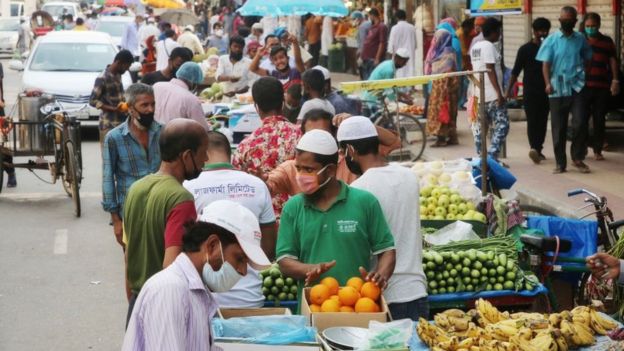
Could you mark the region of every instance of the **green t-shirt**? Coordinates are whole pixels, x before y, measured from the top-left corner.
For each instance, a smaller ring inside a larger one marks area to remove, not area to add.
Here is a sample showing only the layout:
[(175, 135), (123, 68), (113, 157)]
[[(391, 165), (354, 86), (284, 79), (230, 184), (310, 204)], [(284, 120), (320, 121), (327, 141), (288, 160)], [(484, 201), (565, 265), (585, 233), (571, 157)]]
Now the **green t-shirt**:
[[(323, 211), (307, 200), (303, 194), (296, 195), (287, 202), (282, 212), (276, 250), (278, 261), (282, 258), (293, 258), (303, 263), (314, 264), (336, 260), (336, 265), (321, 277), (330, 276), (336, 278), (342, 287), (350, 277), (360, 276), (359, 269), (360, 265), (369, 271), (371, 267), (371, 256), (394, 248), (394, 240), (378, 201), (371, 193), (351, 187), (341, 182), (341, 190), (334, 203), (327, 211)], [(302, 289), (303, 281), (299, 281), (299, 289)]]
[(127, 273), (132, 291), (138, 293), (147, 279), (156, 273), (162, 270), (165, 248), (172, 246), (181, 246), (181, 239), (184, 231), (183, 226), (188, 219), (197, 219), (192, 195), (172, 176), (159, 174), (151, 174), (135, 182), (131, 187), (125, 202), (124, 230), (127, 242)]

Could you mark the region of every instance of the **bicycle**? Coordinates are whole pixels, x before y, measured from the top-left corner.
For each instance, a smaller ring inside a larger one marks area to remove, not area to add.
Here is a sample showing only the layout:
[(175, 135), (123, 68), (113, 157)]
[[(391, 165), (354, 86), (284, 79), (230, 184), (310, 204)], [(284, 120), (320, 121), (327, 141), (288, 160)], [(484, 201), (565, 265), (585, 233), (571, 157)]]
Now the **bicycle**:
[[(2, 191), (4, 168), (24, 168), (28, 170), (41, 180), (54, 185), (59, 178), (66, 193), (73, 199), (75, 217), (81, 217), (81, 207), (79, 190), (82, 178), (82, 163), (80, 129), (80, 122), (72, 115), (86, 108), (86, 104), (77, 109), (72, 110), (64, 109), (61, 104), (56, 102), (42, 106), (39, 112), (46, 116), (39, 120), (22, 118), (16, 121), (5, 119), (2, 124), (5, 125), (0, 136), (0, 192)], [(29, 160), (25, 163), (10, 163), (5, 160), (5, 155), (10, 155), (15, 157), (28, 156), (36, 156), (36, 160)], [(37, 175), (33, 170), (50, 170), (52, 181), (46, 181)], [(43, 157), (50, 155), (54, 156), (54, 160), (50, 162)]]
[[(392, 112), (386, 102), (384, 90), (376, 92), (377, 101), (360, 101), (363, 103), (370, 103), (382, 107), (374, 112), (369, 117), (375, 125), (391, 130), (395, 131), (400, 138), (401, 142), (401, 147), (391, 152), (388, 156), (390, 159), (402, 162), (413, 161), (417, 161), (422, 155), (426, 146), (426, 132), (422, 124), (416, 116), (409, 114), (400, 112), (397, 105), (396, 111)], [(395, 96), (398, 96), (398, 90), (393, 88)]]

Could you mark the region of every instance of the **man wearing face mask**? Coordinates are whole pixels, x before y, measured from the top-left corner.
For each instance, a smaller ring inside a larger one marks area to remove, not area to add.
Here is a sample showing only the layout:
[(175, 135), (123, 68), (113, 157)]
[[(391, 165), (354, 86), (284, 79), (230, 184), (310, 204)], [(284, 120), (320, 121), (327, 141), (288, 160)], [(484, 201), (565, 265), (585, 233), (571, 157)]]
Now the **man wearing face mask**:
[(371, 192), (379, 201), (396, 243), (396, 264), (394, 271), (384, 295), (394, 320), (409, 318), (415, 321), (421, 317), (428, 318), (427, 286), (426, 278), (422, 266), (422, 239), (420, 231), (420, 221), (419, 204), (412, 200), (419, 196), (418, 178), (411, 171), (404, 167), (390, 163), (378, 152), (380, 144), (377, 130), (368, 117), (353, 116), (343, 122), (338, 129), (337, 137), (349, 168), (353, 172), (361, 176), (352, 183), (352, 187)]
[(211, 36), (207, 40), (206, 45), (209, 49), (213, 47), (218, 49), (218, 54), (221, 55), (227, 54), (228, 44), (228, 37), (224, 32), (222, 24), (218, 22), (213, 25), (213, 30)]
[(103, 199), (102, 204), (105, 211), (110, 213), (116, 240), (123, 247), (122, 235), (123, 229), (122, 225), (124, 202), (131, 185), (136, 181), (149, 174), (156, 172), (160, 165), (160, 151), (158, 143), (162, 126), (154, 121), (154, 93), (150, 86), (141, 83), (137, 83), (130, 86), (125, 93), (125, 98), (128, 105), (128, 118), (121, 124), (109, 132), (104, 140), (103, 153), (103, 174), (102, 189)]
[(619, 73), (616, 50), (615, 44), (611, 38), (602, 34), (600, 31), (601, 19), (600, 15), (594, 12), (590, 12), (585, 16), (584, 25), (584, 30), (588, 38), (588, 42), (592, 49), (592, 58), (590, 63), (586, 70), (587, 79), (586, 84), (581, 93), (583, 104), (585, 118), (582, 122), (581, 129), (588, 130), (587, 125), (590, 115), (593, 121), (593, 137), (591, 141), (595, 159), (598, 161), (604, 160), (602, 153), (605, 136), (605, 117), (608, 111), (610, 97), (619, 95), (620, 88), (618, 77)]
[(174, 78), (177, 72), (181, 65), (192, 60), (193, 55), (191, 51), (184, 47), (179, 47), (174, 49), (173, 49), (169, 58), (167, 67), (161, 70), (149, 73), (143, 76), (141, 83), (149, 85), (153, 85), (159, 82), (167, 82)]
[(530, 146), (529, 157), (536, 165), (546, 159), (542, 152), (547, 129), (549, 110), (548, 96), (545, 91), (545, 85), (542, 73), (542, 63), (536, 60), (536, 56), (543, 40), (547, 37), (550, 30), (550, 20), (541, 17), (534, 20), (532, 25), (533, 29), (533, 39), (519, 48), (506, 94), (507, 98), (511, 97), (514, 87), (521, 72), (524, 71), (523, 81), (523, 100), (525, 113), (527, 120), (527, 132)]
[(219, 59), (218, 67), (215, 76), (218, 82), (224, 82), (224, 94), (227, 96), (232, 96), (235, 94), (241, 94), (247, 92), (249, 88), (248, 83), (248, 74), (251, 61), (248, 57), (243, 57), (243, 52), (245, 45), (245, 41), (241, 36), (236, 36), (231, 39), (229, 47), (230, 51), (229, 55), (222, 55)]
[(136, 303), (137, 307), (132, 314), (122, 347), (123, 351), (164, 350), (206, 351), (215, 349), (212, 335), (211, 320), (219, 307), (212, 293), (229, 291), (246, 273), (248, 264), (259, 270), (270, 266), (270, 262), (259, 246), (260, 234), (257, 220), (251, 212), (240, 204), (225, 200), (219, 200), (206, 207), (198, 222), (186, 225), (186, 229), (181, 241), (182, 251), (171, 265), (154, 275), (145, 283)]
[(208, 139), (204, 127), (195, 121), (186, 119), (173, 119), (161, 132), (159, 143), (161, 162), (158, 172), (144, 177), (133, 184), (128, 193), (124, 208), (123, 226), (126, 248), (126, 275), (131, 292), (129, 300), (128, 319), (130, 318), (135, 301), (145, 282), (153, 275), (170, 265), (182, 250), (183, 225), (197, 218), (193, 195), (182, 186), (183, 180), (191, 180), (198, 177), (207, 158)]
[[(305, 134), (297, 144), (296, 167), (297, 171), (296, 180), (303, 193), (292, 197), (284, 207), (280, 224), (276, 252), (277, 260), (283, 273), (298, 280), (299, 290), (303, 288), (304, 284), (309, 285), (328, 275), (336, 278), (342, 287), (350, 277), (361, 275), (385, 289), (394, 269), (395, 263), (394, 241), (378, 201), (371, 193), (350, 187), (336, 178), (336, 167), (338, 160), (338, 149), (335, 138), (329, 133), (321, 130), (312, 130)], [(371, 267), (371, 255), (377, 257), (377, 267)]]
[(199, 65), (194, 62), (185, 62), (176, 73), (176, 77), (169, 82), (159, 82), (154, 85), (154, 92), (156, 101), (155, 120), (164, 125), (170, 121), (179, 118), (186, 118), (195, 120), (203, 126), (206, 131), (212, 130), (207, 122), (199, 99), (192, 93), (198, 85), (203, 82), (203, 73)]
[(572, 113), (572, 133), (571, 156), (575, 167), (582, 173), (589, 173), (590, 169), (583, 161), (587, 152), (586, 147), (587, 129), (582, 127), (584, 118), (583, 113), (581, 91), (586, 84), (585, 65), (591, 60), (592, 50), (584, 36), (574, 30), (577, 19), (577, 12), (575, 8), (566, 5), (560, 12), (560, 20), (561, 28), (546, 38), (539, 49), (536, 59), (543, 62), (542, 72), (546, 86), (545, 91), (549, 96), (549, 102), (551, 114), (551, 125), (553, 144), (556, 161), (556, 167), (552, 173), (558, 174), (566, 172), (567, 163), (566, 146), (569, 114)]

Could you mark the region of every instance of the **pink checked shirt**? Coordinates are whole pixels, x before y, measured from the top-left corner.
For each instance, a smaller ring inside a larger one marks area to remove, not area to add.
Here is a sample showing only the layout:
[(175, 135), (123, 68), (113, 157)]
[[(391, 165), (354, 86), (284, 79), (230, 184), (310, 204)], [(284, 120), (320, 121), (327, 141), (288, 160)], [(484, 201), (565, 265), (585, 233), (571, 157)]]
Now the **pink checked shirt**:
[(168, 82), (159, 82), (153, 85), (155, 100), (155, 120), (164, 126), (170, 121), (176, 118), (184, 118), (193, 119), (199, 122), (207, 131), (211, 129), (206, 120), (199, 98), (189, 91), (189, 87), (181, 80), (174, 78)]
[(123, 351), (163, 350), (172, 351), (215, 351), (221, 349), (212, 345), (213, 341), (211, 334), (211, 319), (216, 313), (218, 306), (216, 301), (210, 292), (206, 289), (198, 272), (186, 254), (182, 252), (171, 265), (160, 272), (152, 276), (143, 286), (135, 304), (122, 347)]

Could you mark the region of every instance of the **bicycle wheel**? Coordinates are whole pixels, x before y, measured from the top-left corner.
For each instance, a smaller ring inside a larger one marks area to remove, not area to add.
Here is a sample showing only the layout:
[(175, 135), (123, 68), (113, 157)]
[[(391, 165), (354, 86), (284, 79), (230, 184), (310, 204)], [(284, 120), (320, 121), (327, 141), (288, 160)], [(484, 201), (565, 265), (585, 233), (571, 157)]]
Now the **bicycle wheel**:
[(394, 115), (382, 116), (375, 121), (375, 124), (385, 128), (399, 133), (399, 137), (401, 138), (401, 148), (392, 151), (388, 156), (390, 160), (403, 162), (408, 161), (416, 161), (421, 157), (426, 145), (426, 136), (425, 131), (421, 123), (413, 116), (405, 114), (399, 114), (398, 123), (398, 127)]
[(65, 174), (63, 183), (68, 183), (71, 190), (71, 195), (74, 205), (75, 213), (76, 217), (81, 217), (81, 207), (79, 191), (81, 178), (81, 172), (79, 169), (78, 155), (75, 153), (74, 146), (72, 142), (66, 142), (65, 147)]

